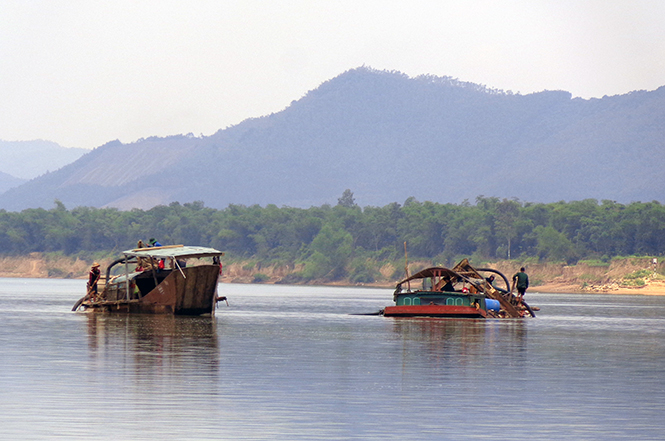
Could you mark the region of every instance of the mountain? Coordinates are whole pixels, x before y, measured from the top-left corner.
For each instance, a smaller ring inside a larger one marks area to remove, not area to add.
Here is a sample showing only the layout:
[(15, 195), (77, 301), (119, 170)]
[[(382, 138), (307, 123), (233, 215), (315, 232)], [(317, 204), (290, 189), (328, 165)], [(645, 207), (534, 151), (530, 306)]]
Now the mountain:
[(27, 180), (14, 177), (9, 174), (0, 171), (0, 194), (13, 187), (16, 187), (25, 182)]
[(56, 170), (76, 160), (89, 150), (78, 148), (71, 148), (63, 147), (54, 142), (41, 140), (25, 141), (6, 141), (0, 140), (0, 171), (21, 179), (26, 180), (32, 179), (47, 172)]
[(358, 67), (326, 82), (278, 113), (247, 120), (207, 137), (182, 136), (154, 137), (127, 144), (114, 141), (89, 152), (75, 162), (0, 195), (0, 208), (19, 210), (28, 207), (52, 207), (56, 197), (68, 207), (80, 205), (150, 208), (154, 205), (201, 200), (211, 207), (222, 208), (230, 204), (271, 204), (304, 207), (335, 202), (345, 189), (351, 189), (360, 205), (381, 205), (414, 197), (419, 200), (457, 203), (483, 195), (542, 202), (596, 198), (621, 202), (664, 200), (665, 176), (665, 87), (598, 99), (573, 99), (567, 91), (547, 91), (526, 95), (508, 93), (445, 77), (423, 76), (412, 78), (400, 73)]

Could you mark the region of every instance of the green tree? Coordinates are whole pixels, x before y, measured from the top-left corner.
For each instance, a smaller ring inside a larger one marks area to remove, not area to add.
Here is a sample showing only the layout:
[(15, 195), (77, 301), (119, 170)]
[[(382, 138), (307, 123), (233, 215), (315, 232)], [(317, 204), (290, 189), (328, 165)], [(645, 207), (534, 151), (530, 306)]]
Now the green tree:
[(537, 250), (540, 258), (558, 261), (562, 260), (571, 263), (576, 257), (573, 243), (562, 233), (550, 226), (546, 227), (538, 226), (534, 231), (537, 237)]
[(354, 196), (350, 189), (346, 189), (340, 198), (338, 198), (338, 204), (336, 205), (341, 206), (347, 208), (352, 208), (357, 206), (355, 202)]
[(322, 279), (335, 280), (341, 277), (345, 274), (344, 270), (351, 257), (353, 239), (351, 235), (342, 229), (334, 229), (331, 225), (325, 224), (310, 245), (311, 254), (305, 262), (305, 267), (303, 271), (303, 277), (310, 279)]
[(504, 240), (507, 246), (507, 258), (511, 260), (512, 240), (517, 236), (517, 228), (516, 221), (518, 220), (520, 208), (520, 204), (513, 200), (502, 199), (504, 200), (496, 204), (495, 227), (497, 236)]

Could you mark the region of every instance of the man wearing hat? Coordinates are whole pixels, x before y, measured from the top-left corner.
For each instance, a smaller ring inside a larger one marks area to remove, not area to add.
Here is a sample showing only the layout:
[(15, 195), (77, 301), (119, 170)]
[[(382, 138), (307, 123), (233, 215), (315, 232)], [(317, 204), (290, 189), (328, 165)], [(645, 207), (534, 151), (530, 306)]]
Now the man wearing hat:
[(162, 245), (154, 238), (150, 238), (149, 243), (151, 247), (161, 247)]
[(94, 262), (91, 267), (89, 274), (89, 280), (87, 285), (88, 289), (88, 295), (94, 294), (95, 298), (98, 294), (98, 283), (100, 276), (100, 271), (99, 267), (100, 265), (96, 262)]

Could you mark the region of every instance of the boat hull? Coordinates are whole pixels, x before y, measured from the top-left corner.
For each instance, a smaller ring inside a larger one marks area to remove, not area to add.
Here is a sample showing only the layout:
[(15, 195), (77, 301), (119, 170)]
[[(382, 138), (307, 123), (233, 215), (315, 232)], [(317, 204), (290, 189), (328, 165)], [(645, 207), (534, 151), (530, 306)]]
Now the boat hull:
[(478, 309), (474, 306), (444, 305), (403, 305), (401, 306), (389, 306), (384, 309), (383, 315), (389, 317), (442, 317), (465, 318), (486, 318), (487, 312), (482, 309)]
[[(82, 306), (87, 310), (93, 310), (107, 312), (190, 315), (214, 314), (219, 273), (219, 265), (203, 265), (184, 268), (180, 271), (173, 271), (147, 294), (138, 298), (110, 300), (105, 300), (103, 292), (100, 300), (83, 302)], [(115, 290), (116, 295), (122, 292), (122, 288)], [(112, 285), (106, 288), (112, 290)]]

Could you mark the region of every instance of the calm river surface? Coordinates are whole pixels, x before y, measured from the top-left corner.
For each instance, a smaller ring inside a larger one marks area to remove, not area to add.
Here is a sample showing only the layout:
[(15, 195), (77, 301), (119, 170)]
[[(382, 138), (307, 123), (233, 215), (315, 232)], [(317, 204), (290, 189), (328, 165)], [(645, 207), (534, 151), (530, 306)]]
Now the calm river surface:
[(85, 280), (0, 279), (0, 440), (59, 439), (167, 440), (176, 439), (378, 439), (383, 440), (460, 439), (665, 440), (665, 297), (546, 294), (526, 293), (531, 305), (542, 308), (535, 320), (497, 320), (394, 319), (350, 314), (373, 312), (392, 303), (391, 289), (382, 289), (220, 284), (220, 295), (228, 295), (230, 306), (220, 304), (216, 318), (106, 315), (69, 312), (73, 304), (85, 292)]

